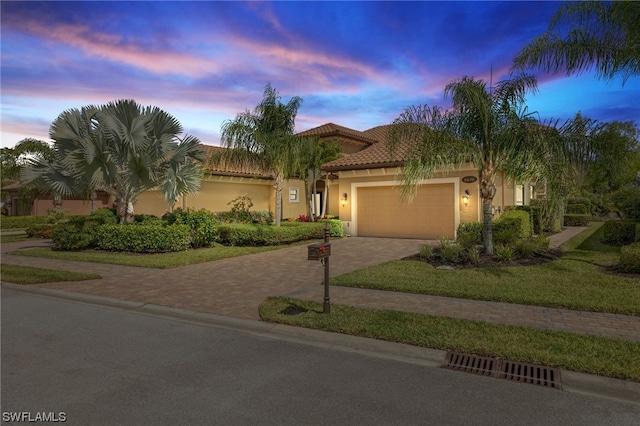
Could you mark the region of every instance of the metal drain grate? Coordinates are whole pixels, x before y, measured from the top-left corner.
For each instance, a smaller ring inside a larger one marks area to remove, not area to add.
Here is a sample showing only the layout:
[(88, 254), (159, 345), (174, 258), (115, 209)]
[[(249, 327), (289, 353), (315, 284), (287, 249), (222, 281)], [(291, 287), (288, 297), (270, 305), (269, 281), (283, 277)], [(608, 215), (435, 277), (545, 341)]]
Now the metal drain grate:
[(448, 352), (446, 356), (446, 360), (447, 364), (443, 367), (450, 369), (488, 376), (495, 376), (495, 371), (498, 366), (498, 360), (488, 357), (484, 357), (454, 352)]
[(508, 361), (504, 360), (502, 364), (498, 377), (506, 379), (560, 389), (561, 389), (560, 372), (551, 368), (537, 365), (518, 362)]
[(562, 389), (561, 385), (560, 372), (552, 368), (531, 364), (497, 359), (490, 357), (485, 357), (455, 352), (448, 352), (446, 355), (444, 368), (498, 378), (539, 385), (558, 389)]

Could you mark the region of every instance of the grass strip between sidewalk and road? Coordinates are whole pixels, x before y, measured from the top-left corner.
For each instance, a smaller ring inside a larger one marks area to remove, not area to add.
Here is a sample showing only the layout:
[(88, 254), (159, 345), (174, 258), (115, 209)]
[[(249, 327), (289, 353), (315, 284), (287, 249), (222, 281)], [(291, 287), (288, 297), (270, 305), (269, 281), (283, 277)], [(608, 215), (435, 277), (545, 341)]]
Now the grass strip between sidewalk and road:
[(489, 301), (512, 303), (597, 312), (604, 312), (640, 316), (640, 281), (637, 277), (614, 274), (604, 268), (616, 263), (619, 256), (619, 248), (611, 248), (600, 243), (602, 236), (602, 223), (595, 223), (567, 243), (568, 249), (560, 259), (534, 266), (475, 268), (452, 270), (438, 270), (428, 263), (410, 260), (393, 261), (348, 273), (331, 279), (331, 285), (421, 294)]
[(0, 264), (0, 273), (3, 282), (8, 282), (18, 284), (31, 284), (46, 283), (68, 281), (78, 281), (100, 279), (101, 275), (56, 270), (15, 265), (7, 264)]
[(564, 332), (547, 331), (518, 326), (492, 324), (484, 322), (395, 311), (359, 308), (336, 304), (332, 304), (330, 314), (323, 314), (321, 303), (282, 297), (270, 297), (260, 305), (260, 317), (266, 321), (371, 338), (449, 351), (456, 351), (483, 356), (489, 356), (621, 379), (640, 381), (640, 343)]
[(144, 267), (164, 269), (200, 263), (233, 257), (279, 249), (287, 246), (242, 247), (217, 245), (213, 247), (178, 252), (141, 254), (118, 252), (96, 251), (57, 251), (50, 248), (37, 248), (13, 251), (9, 254), (16, 255), (49, 258), (55, 259), (124, 265), (129, 266)]

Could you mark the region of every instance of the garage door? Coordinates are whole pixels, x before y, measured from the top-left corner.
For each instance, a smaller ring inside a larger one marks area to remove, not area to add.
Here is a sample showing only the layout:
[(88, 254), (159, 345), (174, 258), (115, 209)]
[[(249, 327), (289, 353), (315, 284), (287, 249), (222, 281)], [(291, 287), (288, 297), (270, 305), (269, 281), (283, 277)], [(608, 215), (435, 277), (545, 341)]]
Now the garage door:
[(441, 237), (454, 238), (455, 224), (454, 206), (455, 202), (454, 184), (435, 184), (431, 185), (423, 185), (418, 188), (417, 196), (410, 203), (404, 202), (400, 199), (400, 188), (388, 187), (362, 187), (357, 189), (357, 222), (359, 236), (436, 239)]

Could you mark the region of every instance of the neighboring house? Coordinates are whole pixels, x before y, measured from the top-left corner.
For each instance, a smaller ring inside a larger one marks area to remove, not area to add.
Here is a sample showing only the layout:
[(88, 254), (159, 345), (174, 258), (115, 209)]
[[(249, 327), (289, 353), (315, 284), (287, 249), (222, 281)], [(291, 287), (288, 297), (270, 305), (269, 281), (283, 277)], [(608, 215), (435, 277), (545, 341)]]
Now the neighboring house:
[[(358, 131), (331, 123), (298, 133), (302, 136), (313, 136), (340, 143), (344, 156), (323, 166), (325, 179), (318, 180), (315, 198), (318, 206), (326, 203), (328, 215), (338, 216), (343, 222), (346, 234), (354, 236), (367, 236), (436, 239), (441, 237), (454, 238), (459, 223), (482, 220), (479, 194), (478, 170), (468, 166), (446, 173), (438, 173), (421, 184), (413, 202), (404, 202), (400, 196), (400, 172), (405, 152), (401, 146), (391, 155), (385, 142), (390, 126), (380, 126), (364, 131)], [(200, 190), (197, 194), (180, 197), (174, 208), (207, 209), (214, 212), (230, 210), (230, 202), (238, 196), (248, 195), (254, 204), (252, 210), (275, 210), (275, 193), (272, 179), (266, 174), (249, 167), (239, 168), (221, 166), (207, 168)], [(497, 192), (494, 200), (495, 218), (508, 206), (529, 203), (534, 189), (528, 185), (517, 185), (498, 174), (496, 181)], [(304, 193), (305, 182), (295, 179), (286, 182), (283, 192), (283, 219), (295, 219), (306, 213)], [(141, 195), (135, 205), (135, 214), (151, 214), (159, 216), (168, 211), (168, 205), (159, 191), (151, 190)], [(62, 209), (70, 209), (72, 214), (88, 213), (91, 202), (79, 200), (64, 200)], [(32, 214), (45, 215), (47, 209), (53, 207), (52, 201), (39, 199)], [(225, 148), (205, 146), (208, 155)], [(102, 206), (108, 206), (104, 199)]]
[[(2, 188), (3, 197), (2, 204), (3, 209), (6, 209), (6, 213), (10, 216), (30, 215), (37, 216), (46, 216), (48, 211), (57, 207), (62, 209), (69, 214), (76, 215), (85, 215), (91, 213), (91, 201), (79, 198), (73, 199), (66, 199), (60, 200), (60, 204), (56, 206), (50, 195), (42, 194), (38, 195), (30, 206), (21, 201), (19, 192), (21, 187), (20, 183), (13, 183)], [(96, 209), (101, 208), (110, 207), (113, 201), (110, 202), (109, 195), (100, 191), (96, 200)]]

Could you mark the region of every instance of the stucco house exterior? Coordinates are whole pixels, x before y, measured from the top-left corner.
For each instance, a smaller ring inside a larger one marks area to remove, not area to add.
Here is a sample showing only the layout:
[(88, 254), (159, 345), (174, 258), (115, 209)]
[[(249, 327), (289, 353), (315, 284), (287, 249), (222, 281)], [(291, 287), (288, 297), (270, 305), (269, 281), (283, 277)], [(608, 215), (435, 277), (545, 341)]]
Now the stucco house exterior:
[[(455, 238), (458, 225), (464, 222), (481, 220), (482, 216), (479, 190), (478, 171), (469, 165), (447, 173), (438, 173), (421, 184), (413, 202), (404, 202), (400, 196), (400, 173), (405, 153), (401, 145), (393, 154), (389, 152), (386, 142), (389, 125), (375, 127), (365, 131), (359, 131), (332, 123), (328, 123), (299, 133), (300, 136), (311, 136), (340, 143), (344, 154), (341, 158), (323, 165), (324, 179), (318, 180), (315, 198), (318, 206), (327, 205), (323, 211), (342, 220), (346, 234), (353, 236), (366, 236), (435, 239), (442, 237)], [(254, 204), (251, 210), (264, 210), (275, 211), (275, 193), (272, 180), (268, 174), (248, 167), (209, 166), (198, 193), (181, 197), (174, 207), (225, 211), (231, 209), (229, 203), (238, 196), (248, 195)], [(499, 216), (505, 207), (520, 204), (527, 204), (533, 195), (533, 187), (512, 182), (499, 173), (496, 179), (497, 192), (494, 201), (495, 218)], [(303, 180), (293, 179), (286, 182), (282, 199), (282, 218), (294, 220), (306, 213), (304, 190), (305, 184)], [(136, 213), (160, 216), (168, 211), (168, 205), (158, 190), (150, 190), (139, 196), (135, 208)], [(91, 201), (75, 200), (64, 200), (62, 208), (73, 214), (88, 214)], [(38, 199), (31, 214), (44, 215), (52, 205), (51, 200)], [(225, 148), (204, 145), (208, 155)], [(101, 198), (98, 207), (108, 207), (114, 201)]]

